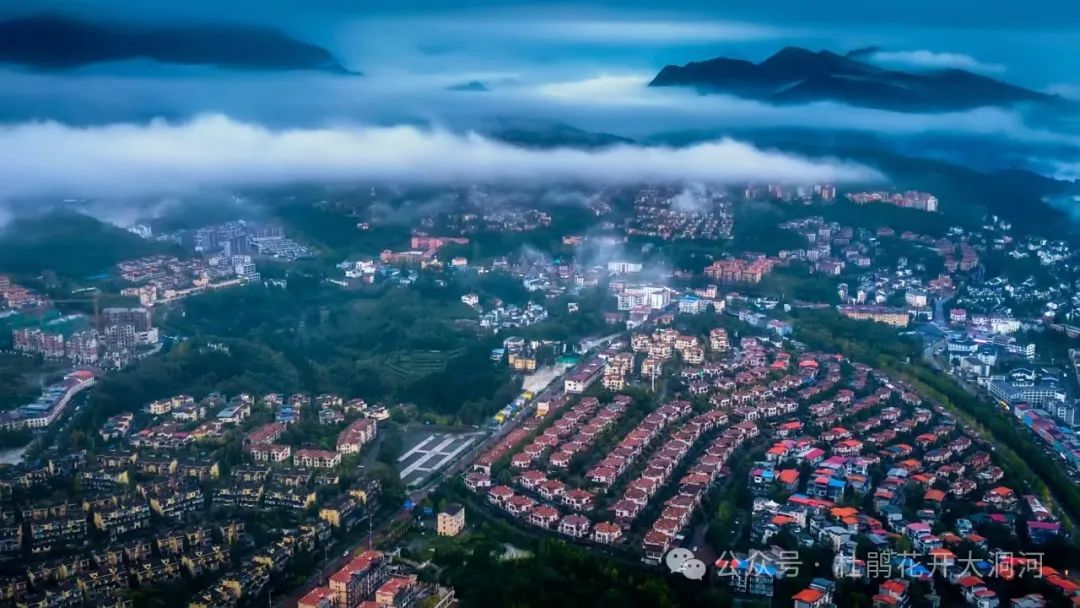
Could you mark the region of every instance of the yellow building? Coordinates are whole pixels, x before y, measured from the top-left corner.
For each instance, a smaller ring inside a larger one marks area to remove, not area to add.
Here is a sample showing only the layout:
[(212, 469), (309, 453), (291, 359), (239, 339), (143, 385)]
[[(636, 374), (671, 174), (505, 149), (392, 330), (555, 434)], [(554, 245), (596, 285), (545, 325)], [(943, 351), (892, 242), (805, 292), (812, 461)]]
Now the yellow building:
[(517, 371), (535, 371), (537, 364), (535, 357), (516, 354), (511, 354), (508, 359), (508, 362), (511, 368)]
[(447, 508), (439, 513), (437, 517), (437, 533), (441, 536), (456, 536), (462, 531), (465, 525), (465, 512), (463, 507), (458, 504), (449, 504)]

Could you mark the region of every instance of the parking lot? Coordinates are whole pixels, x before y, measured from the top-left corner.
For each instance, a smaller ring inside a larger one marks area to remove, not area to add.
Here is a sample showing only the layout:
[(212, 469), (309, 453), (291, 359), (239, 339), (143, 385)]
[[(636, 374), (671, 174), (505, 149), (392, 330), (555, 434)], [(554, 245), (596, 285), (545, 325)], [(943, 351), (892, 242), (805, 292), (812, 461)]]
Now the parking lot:
[(447, 466), (456, 458), (464, 454), (468, 448), (481, 440), (483, 433), (419, 432), (407, 436), (404, 454), (397, 460), (403, 482), (409, 486), (419, 485), (431, 474)]

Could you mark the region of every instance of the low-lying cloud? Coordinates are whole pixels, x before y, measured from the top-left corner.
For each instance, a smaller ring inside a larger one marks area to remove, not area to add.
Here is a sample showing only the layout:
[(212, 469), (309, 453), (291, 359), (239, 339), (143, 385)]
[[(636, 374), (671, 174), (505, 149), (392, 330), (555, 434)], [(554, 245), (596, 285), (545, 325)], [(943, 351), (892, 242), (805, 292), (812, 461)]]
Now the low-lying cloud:
[(760, 149), (729, 138), (681, 147), (619, 145), (597, 150), (561, 148), (544, 150), (514, 146), (475, 134), (409, 126), (272, 129), (220, 115), (207, 115), (180, 124), (161, 121), (116, 124), (81, 128), (54, 122), (33, 122), (0, 128), (0, 197), (72, 196), (89, 197), (157, 195), (211, 188), (273, 186), (304, 182), (368, 182), (442, 184), (580, 182), (604, 184), (628, 184), (646, 182), (698, 182), (722, 184), (764, 180), (794, 183), (868, 181), (882, 178), (874, 169), (836, 159), (811, 159)]
[(991, 73), (1003, 73), (1006, 69), (1004, 65), (984, 63), (969, 55), (957, 53), (939, 52), (924, 50), (911, 50), (909, 51), (878, 51), (869, 56), (872, 61), (883, 64), (920, 69), (962, 69), (976, 72)]

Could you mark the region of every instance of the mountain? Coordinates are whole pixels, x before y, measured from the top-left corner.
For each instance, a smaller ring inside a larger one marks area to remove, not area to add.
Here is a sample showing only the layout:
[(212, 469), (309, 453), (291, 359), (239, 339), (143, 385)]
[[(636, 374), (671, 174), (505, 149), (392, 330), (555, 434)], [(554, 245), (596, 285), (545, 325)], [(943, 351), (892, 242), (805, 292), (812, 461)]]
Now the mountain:
[(495, 139), (519, 146), (540, 149), (562, 148), (597, 149), (634, 143), (632, 139), (609, 133), (587, 131), (562, 123), (528, 119), (499, 119), (483, 131)]
[(23, 277), (35, 276), (45, 269), (50, 269), (65, 277), (85, 277), (104, 272), (120, 261), (159, 253), (176, 253), (173, 246), (143, 239), (129, 232), (86, 215), (69, 210), (52, 210), (38, 215), (18, 217), (0, 229), (0, 271)]
[(704, 92), (722, 92), (775, 103), (802, 103), (818, 101), (835, 101), (857, 106), (904, 111), (951, 111), (989, 105), (1005, 105), (1027, 102), (1049, 102), (1061, 99), (959, 69), (948, 69), (919, 72), (908, 72), (886, 69), (861, 60), (865, 53), (856, 53), (845, 56), (828, 51), (817, 52), (788, 46), (760, 63), (728, 58), (719, 58), (677, 66), (665, 66), (650, 83), (650, 87), (677, 86), (692, 87)]
[(105, 62), (139, 59), (149, 59), (163, 63), (193, 65), (211, 65), (226, 68), (261, 70), (316, 70), (343, 73), (347, 72), (328, 51), (318, 46), (291, 38), (275, 30), (244, 26), (196, 24), (182, 25), (120, 24), (98, 23), (59, 15), (43, 14), (0, 22), (0, 62), (50, 70), (67, 69)]
[(486, 92), (490, 90), (489, 87), (480, 81), (473, 80), (468, 82), (461, 83), (449, 86), (446, 90), (461, 92)]

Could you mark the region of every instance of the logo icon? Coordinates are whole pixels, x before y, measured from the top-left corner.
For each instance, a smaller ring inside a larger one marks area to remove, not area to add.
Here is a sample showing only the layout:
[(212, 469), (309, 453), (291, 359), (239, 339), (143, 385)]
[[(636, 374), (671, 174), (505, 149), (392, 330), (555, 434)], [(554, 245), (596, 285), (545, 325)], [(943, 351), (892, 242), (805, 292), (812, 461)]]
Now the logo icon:
[(683, 548), (675, 548), (669, 552), (665, 557), (665, 563), (672, 573), (680, 572), (689, 579), (694, 580), (702, 580), (705, 576), (707, 569), (706, 565), (700, 560), (695, 558), (694, 554), (690, 550)]

